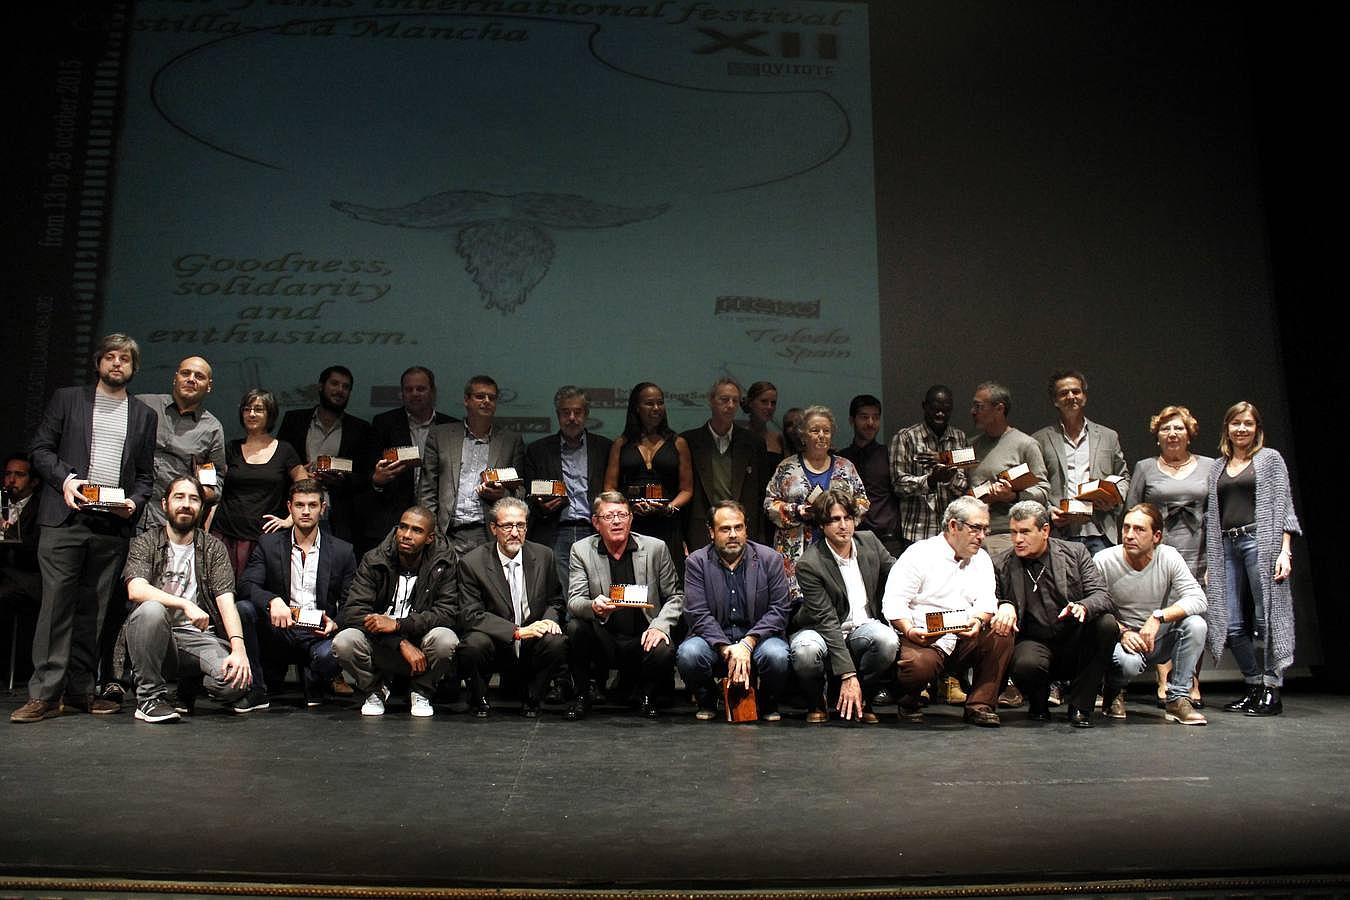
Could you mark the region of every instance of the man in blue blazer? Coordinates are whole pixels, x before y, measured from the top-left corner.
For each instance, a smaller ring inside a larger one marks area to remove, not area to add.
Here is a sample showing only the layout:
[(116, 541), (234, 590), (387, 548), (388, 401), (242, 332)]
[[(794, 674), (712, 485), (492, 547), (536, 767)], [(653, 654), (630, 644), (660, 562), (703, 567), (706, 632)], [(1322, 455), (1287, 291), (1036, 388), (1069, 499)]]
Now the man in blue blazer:
[[(332, 645), (338, 618), (357, 568), (352, 545), (330, 533), (322, 534), (319, 528), (323, 504), (323, 487), (316, 480), (304, 479), (291, 485), (288, 507), (293, 527), (260, 536), (238, 583), (238, 604), (255, 679), (250, 694), (233, 708), (240, 713), (269, 708), (265, 671), (276, 685), (281, 681), (287, 662), (301, 662), (306, 706), (317, 706), (322, 700), (322, 689), (338, 675), (340, 668)], [(293, 618), (293, 608), (319, 621), (317, 627), (298, 624)]]
[(716, 501), (709, 510), (708, 527), (712, 541), (686, 559), (684, 615), (690, 632), (677, 651), (676, 664), (686, 685), (697, 694), (699, 720), (711, 720), (716, 714), (715, 679), (723, 675), (747, 687), (758, 677), (757, 699), (760, 717), (766, 721), (779, 721), (778, 702), (789, 673), (789, 648), (784, 637), (791, 604), (782, 556), (772, 548), (749, 540), (745, 510), (737, 500)]
[[(117, 702), (94, 697), (98, 641), (111, 595), (126, 556), (134, 519), (140, 514), (152, 490), (156, 421), (153, 410), (128, 394), (126, 387), (140, 366), (140, 349), (132, 338), (115, 332), (101, 339), (92, 357), (98, 380), (93, 386), (61, 388), (53, 394), (29, 448), (33, 464), (42, 479), (39, 512), (39, 565), (43, 581), (42, 600), (33, 646), (34, 673), (29, 683), (29, 701), (10, 716), (13, 722), (35, 722), (61, 714), (63, 705), (90, 713), (113, 713), (121, 707)], [(123, 492), (123, 500), (91, 505), (81, 492), (90, 483)]]

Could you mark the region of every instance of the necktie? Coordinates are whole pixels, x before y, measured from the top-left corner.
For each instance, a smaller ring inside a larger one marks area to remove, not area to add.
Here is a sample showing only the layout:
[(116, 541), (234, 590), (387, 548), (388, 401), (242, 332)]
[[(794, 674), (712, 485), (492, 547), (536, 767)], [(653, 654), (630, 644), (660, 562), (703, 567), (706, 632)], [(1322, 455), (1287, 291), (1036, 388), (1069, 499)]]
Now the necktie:
[[(520, 569), (520, 560), (516, 559), (508, 561), (508, 579), (515, 619), (517, 627), (523, 626), (527, 613), (525, 606), (525, 598)], [(520, 652), (520, 641), (514, 641), (514, 647), (517, 657)]]

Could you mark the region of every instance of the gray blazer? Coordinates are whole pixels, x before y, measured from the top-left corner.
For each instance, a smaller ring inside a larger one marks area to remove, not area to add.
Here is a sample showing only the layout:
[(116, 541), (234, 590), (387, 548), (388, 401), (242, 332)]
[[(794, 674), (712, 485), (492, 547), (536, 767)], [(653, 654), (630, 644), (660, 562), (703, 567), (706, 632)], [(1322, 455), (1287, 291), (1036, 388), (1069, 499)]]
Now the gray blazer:
[[(438, 531), (445, 534), (452, 526), (462, 465), (462, 456), (466, 433), (463, 421), (434, 426), (429, 432), (423, 458), (423, 469), (418, 502), (429, 509), (436, 517)], [(487, 468), (514, 467), (524, 478), (524, 442), (518, 433), (494, 428), (489, 443)], [(518, 497), (523, 493), (524, 487), (514, 492)]]
[[(1118, 486), (1122, 499), (1129, 494), (1129, 470), (1121, 449), (1117, 432), (1087, 419), (1085, 426), (1087, 430), (1090, 456), (1088, 481), (1109, 476), (1119, 476), (1123, 479)], [(1039, 445), (1046, 464), (1048, 480), (1050, 485), (1050, 503), (1057, 507), (1060, 500), (1077, 494), (1077, 485), (1065, 485), (1065, 455), (1060, 426), (1056, 424), (1038, 430), (1033, 436)], [(1121, 507), (1111, 510), (1097, 510), (1093, 521), (1112, 544), (1119, 544), (1119, 527), (1124, 507), (1123, 502)], [(1078, 535), (1079, 525), (1056, 530), (1063, 535)]]
[[(630, 536), (637, 542), (637, 548), (632, 558), (635, 578), (653, 590), (654, 595), (648, 595), (654, 608), (641, 610), (651, 627), (670, 636), (682, 613), (684, 604), (683, 590), (667, 546), (662, 540), (634, 533)], [(591, 603), (596, 596), (607, 598), (611, 584), (609, 559), (599, 535), (592, 535), (572, 545), (569, 565), (568, 610), (573, 617), (590, 620), (596, 619)]]

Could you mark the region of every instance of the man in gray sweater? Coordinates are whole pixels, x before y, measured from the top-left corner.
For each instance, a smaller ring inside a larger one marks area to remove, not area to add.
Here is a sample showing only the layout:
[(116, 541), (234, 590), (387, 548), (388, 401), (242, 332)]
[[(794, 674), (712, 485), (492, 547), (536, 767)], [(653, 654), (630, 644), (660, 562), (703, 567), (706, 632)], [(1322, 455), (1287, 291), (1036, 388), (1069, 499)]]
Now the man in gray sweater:
[(1195, 710), (1188, 696), (1190, 679), (1205, 645), (1207, 624), (1203, 616), (1207, 609), (1206, 595), (1175, 548), (1162, 544), (1163, 516), (1153, 504), (1143, 503), (1132, 506), (1123, 519), (1120, 545), (1100, 551), (1093, 557), (1111, 594), (1122, 631), (1106, 676), (1103, 706), (1110, 718), (1125, 719), (1124, 690), (1130, 680), (1151, 665), (1170, 660), (1173, 666), (1167, 685), (1166, 720), (1186, 725), (1206, 725), (1206, 718)]
[[(1044, 457), (1036, 440), (1009, 424), (1011, 396), (1007, 388), (995, 382), (983, 382), (976, 388), (970, 410), (976, 430), (972, 443), (978, 464), (967, 473), (973, 492), (989, 506), (990, 526), (983, 548), (992, 556), (1011, 547), (1008, 515), (1012, 505), (1020, 501), (1033, 500), (1044, 505), (1049, 502), (1049, 485)], [(1016, 488), (1000, 474), (1022, 465), (1027, 465), (1026, 485)]]

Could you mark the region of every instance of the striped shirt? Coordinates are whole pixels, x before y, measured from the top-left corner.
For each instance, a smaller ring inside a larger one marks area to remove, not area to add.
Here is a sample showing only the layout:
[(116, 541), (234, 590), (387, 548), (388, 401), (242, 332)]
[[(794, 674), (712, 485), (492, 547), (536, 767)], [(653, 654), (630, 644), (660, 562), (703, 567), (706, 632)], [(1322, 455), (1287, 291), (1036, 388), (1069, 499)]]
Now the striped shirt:
[(940, 438), (923, 421), (896, 432), (890, 443), (890, 467), (893, 490), (899, 497), (901, 534), (912, 543), (943, 533), (942, 515), (949, 503), (967, 490), (967, 479), (964, 471), (958, 469), (951, 481), (934, 486), (929, 483), (928, 476), (934, 466), (917, 461), (920, 454), (935, 454), (942, 451), (960, 449), (969, 445), (962, 429), (949, 425)]
[[(91, 460), (88, 480), (93, 484), (113, 487), (120, 486), (123, 450), (127, 434), (130, 398), (124, 395), (118, 400), (96, 390), (93, 407)], [(128, 490), (132, 486), (122, 486)]]

